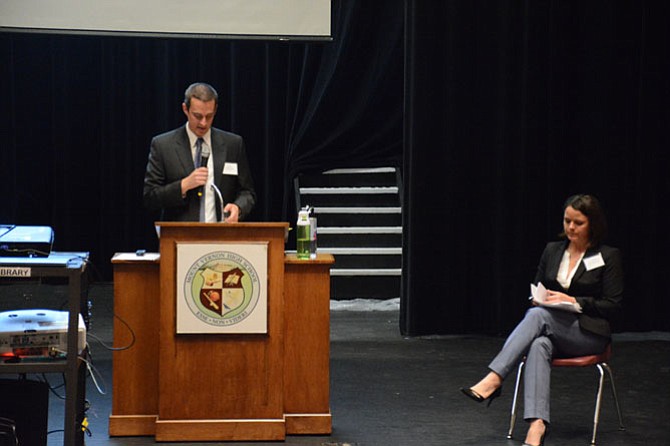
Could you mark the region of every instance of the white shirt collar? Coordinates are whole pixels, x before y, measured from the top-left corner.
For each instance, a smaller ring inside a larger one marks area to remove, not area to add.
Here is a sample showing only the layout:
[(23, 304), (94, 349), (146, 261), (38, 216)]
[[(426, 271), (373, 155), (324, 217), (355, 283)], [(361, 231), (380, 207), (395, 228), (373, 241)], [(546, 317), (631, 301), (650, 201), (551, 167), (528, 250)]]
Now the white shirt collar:
[[(195, 146), (198, 136), (193, 133), (188, 126), (188, 123), (186, 123), (185, 126), (189, 140), (191, 150), (193, 155), (195, 154)], [(203, 137), (204, 142), (211, 148), (212, 147), (211, 140), (211, 127)]]
[(582, 259), (583, 259), (584, 253), (580, 255), (572, 270), (569, 270), (570, 259), (570, 255), (568, 250), (566, 249), (563, 254), (556, 279), (563, 288), (567, 290), (570, 286), (572, 279), (576, 272)]

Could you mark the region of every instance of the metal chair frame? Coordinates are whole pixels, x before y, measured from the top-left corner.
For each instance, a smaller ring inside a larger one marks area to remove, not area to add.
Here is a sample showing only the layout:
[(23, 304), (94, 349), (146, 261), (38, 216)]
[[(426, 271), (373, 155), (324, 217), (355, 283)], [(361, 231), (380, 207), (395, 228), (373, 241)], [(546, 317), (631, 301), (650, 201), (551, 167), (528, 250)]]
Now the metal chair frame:
[[(603, 354), (568, 358), (557, 358), (552, 360), (552, 367), (578, 367), (595, 366), (598, 370), (600, 375), (596, 398), (593, 422), (593, 431), (591, 441), (592, 446), (596, 445), (596, 438), (599, 421), (605, 376), (605, 371), (607, 371), (616, 408), (619, 422), (619, 430), (624, 431), (625, 429), (615, 386), (613, 374), (610, 367), (607, 363), (611, 355), (611, 347), (609, 344)], [(516, 414), (520, 384), (526, 359), (524, 356), (518, 367), (511, 411), (510, 424), (507, 436), (508, 439), (512, 439), (514, 426), (516, 421)]]

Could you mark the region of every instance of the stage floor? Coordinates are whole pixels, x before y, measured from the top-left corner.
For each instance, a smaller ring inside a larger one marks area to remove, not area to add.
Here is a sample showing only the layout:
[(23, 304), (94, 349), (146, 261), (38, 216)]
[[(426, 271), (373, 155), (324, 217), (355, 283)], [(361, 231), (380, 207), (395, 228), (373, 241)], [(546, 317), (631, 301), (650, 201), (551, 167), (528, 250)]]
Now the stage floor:
[[(521, 445), (525, 432), (525, 422), (517, 421), (515, 440), (506, 439), (513, 388), (513, 377), (508, 378), (501, 397), (488, 408), (464, 397), (459, 391), (459, 387), (471, 385), (485, 373), (487, 363), (502, 345), (504, 338), (469, 336), (439, 336), (404, 338), (398, 330), (398, 310), (381, 311), (332, 310), (331, 315), (331, 407), (333, 418), (333, 433), (329, 436), (291, 436), (279, 444), (316, 446), (369, 445), (381, 446), (432, 445)], [(612, 364), (626, 427), (624, 432), (619, 431), (614, 404), (608, 387), (604, 394), (597, 444), (612, 446), (656, 445), (670, 444), (670, 424), (664, 421), (670, 409), (670, 333), (624, 333), (615, 335)], [(104, 342), (107, 346), (89, 337), (96, 377), (101, 393), (90, 377), (87, 382), (87, 398), (90, 402), (89, 418), (91, 435), (86, 437), (87, 446), (141, 446), (155, 444), (153, 437), (109, 438), (107, 426), (111, 408), (111, 386), (112, 298), (112, 284), (94, 284), (89, 295), (93, 305), (90, 333)], [(589, 444), (597, 376), (595, 368), (574, 370), (555, 369), (552, 375), (552, 426), (547, 445)], [(62, 429), (63, 403), (52, 395), (50, 400), (49, 431)], [(49, 434), (49, 446), (62, 444), (61, 432)], [(239, 446), (277, 444), (273, 443), (234, 442)], [(166, 443), (178, 445), (213, 445), (225, 443)]]

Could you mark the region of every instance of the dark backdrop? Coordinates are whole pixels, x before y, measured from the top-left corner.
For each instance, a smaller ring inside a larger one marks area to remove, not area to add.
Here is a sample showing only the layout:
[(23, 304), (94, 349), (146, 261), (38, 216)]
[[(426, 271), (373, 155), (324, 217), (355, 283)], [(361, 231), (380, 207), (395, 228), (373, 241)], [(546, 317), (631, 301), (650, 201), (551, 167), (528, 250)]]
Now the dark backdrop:
[(667, 316), (670, 312), (664, 278), (668, 271), (668, 226), (670, 94), (668, 3), (657, 1), (458, 1), (432, 2), (409, 0), (406, 27), (406, 100), (404, 167), (405, 191), (402, 330), (410, 334), (480, 332), (505, 333), (520, 319), (528, 304), (529, 284), (546, 241), (555, 240), (562, 227), (562, 203), (571, 193), (593, 193), (602, 200), (610, 223), (609, 243), (623, 249), (626, 280), (625, 311), (615, 330), (670, 329)]
[(99, 280), (111, 280), (110, 258), (114, 252), (156, 247), (153, 220), (141, 207), (142, 180), (151, 136), (185, 123), (180, 107), (184, 88), (193, 81), (206, 80), (218, 88), (222, 101), (215, 125), (244, 135), (260, 201), (251, 218), (258, 221), (294, 221), (292, 178), (298, 173), (338, 167), (402, 165), (404, 186), (404, 248), (400, 330), (405, 334), (452, 333), (504, 333), (519, 319), (542, 246), (560, 230), (562, 199), (574, 192), (592, 192), (602, 199), (611, 221), (610, 243), (624, 249), (628, 306), (618, 328), (633, 330), (670, 330), (661, 276), (668, 270), (665, 204), (668, 191), (667, 130), (669, 122), (668, 12), (664, 2), (450, 1), (395, 0), (380, 2), (335, 0), (333, 20), (334, 38), (332, 43), (193, 40), (0, 33), (0, 222), (54, 226), (57, 250), (90, 250)]
[(181, 39), (0, 33), (0, 99), (1, 195), (0, 222), (24, 225), (50, 225), (56, 230), (54, 250), (90, 251), (101, 280), (111, 280), (111, 257), (114, 252), (158, 248), (153, 224), (159, 215), (146, 213), (142, 207), (142, 185), (151, 136), (186, 123), (181, 108), (184, 89), (194, 81), (207, 81), (219, 90), (220, 104), (214, 125), (244, 136), (259, 199), (250, 221), (296, 221), (292, 178), (301, 172), (337, 167), (400, 164), (402, 156), (402, 70), (403, 2), (398, 0), (386, 3), (384, 9), (367, 2), (333, 2), (333, 41), (329, 43), (244, 40)]

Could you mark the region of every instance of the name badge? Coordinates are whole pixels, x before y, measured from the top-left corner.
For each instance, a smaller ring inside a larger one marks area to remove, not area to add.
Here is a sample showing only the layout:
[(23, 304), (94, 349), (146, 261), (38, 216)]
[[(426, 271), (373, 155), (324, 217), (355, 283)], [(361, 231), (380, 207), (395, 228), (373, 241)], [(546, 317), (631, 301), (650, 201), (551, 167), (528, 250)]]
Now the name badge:
[(223, 172), (221, 172), (225, 175), (238, 175), (238, 164), (233, 162), (226, 162), (224, 165)]
[(587, 271), (590, 271), (601, 267), (605, 265), (605, 263), (601, 253), (597, 254), (583, 259), (584, 264)]

